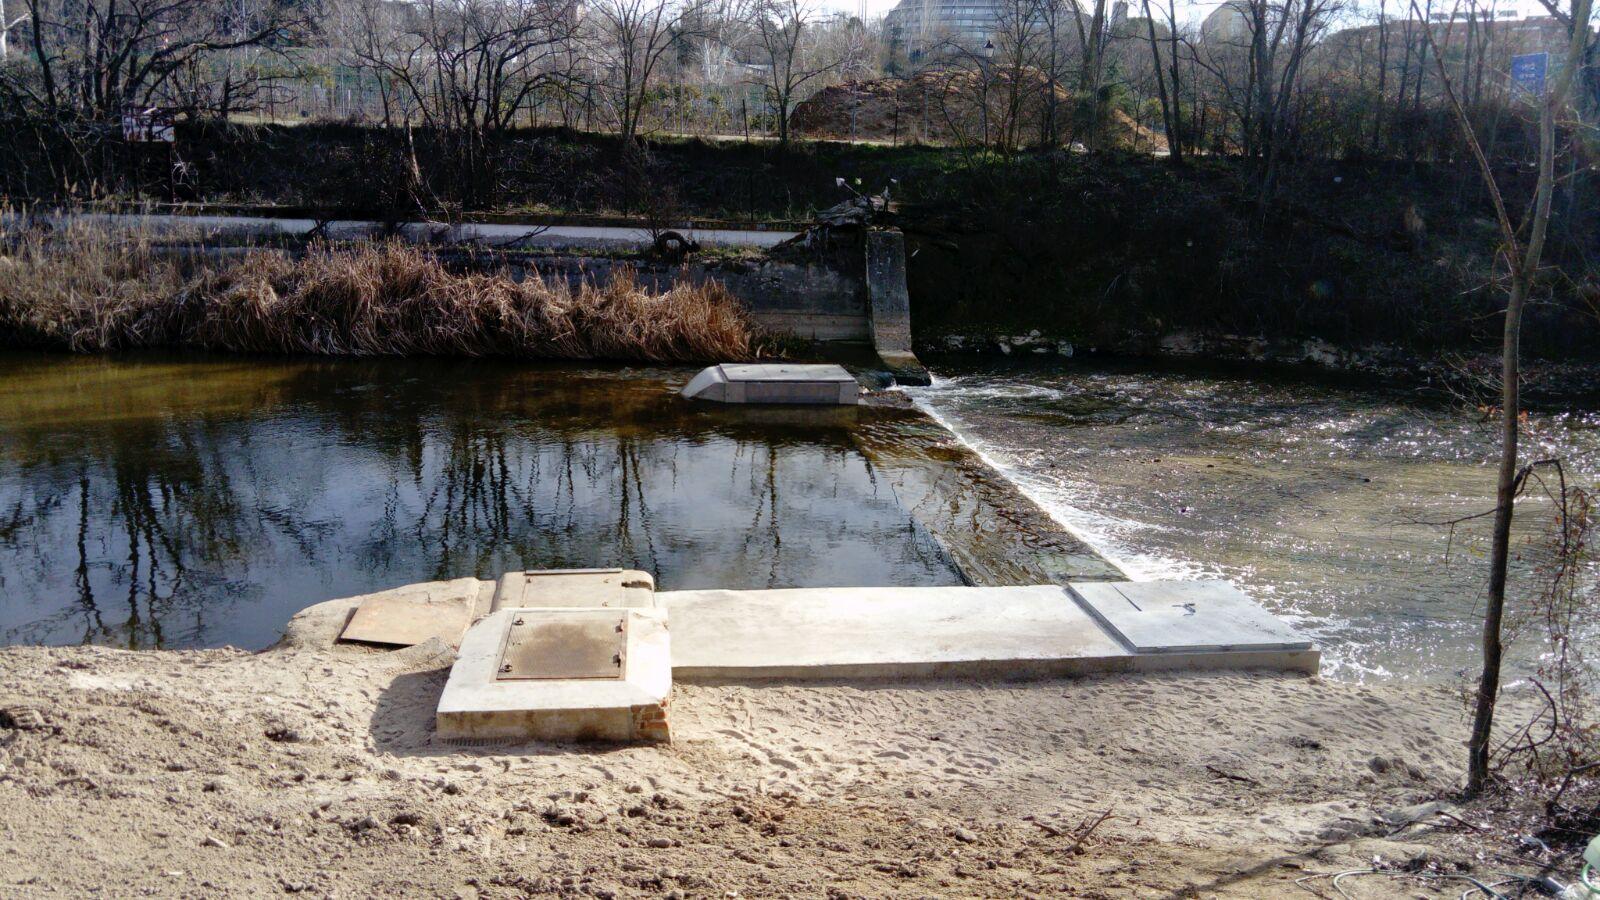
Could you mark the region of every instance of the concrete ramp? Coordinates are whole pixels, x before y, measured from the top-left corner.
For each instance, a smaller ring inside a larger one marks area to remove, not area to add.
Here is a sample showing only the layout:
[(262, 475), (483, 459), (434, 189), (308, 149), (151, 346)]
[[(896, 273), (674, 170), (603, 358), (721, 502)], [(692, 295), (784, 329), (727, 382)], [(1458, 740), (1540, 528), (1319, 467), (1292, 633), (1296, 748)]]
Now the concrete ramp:
[(1095, 619), (1133, 653), (1223, 652), (1240, 649), (1302, 651), (1311, 649), (1311, 642), (1253, 602), (1226, 581), (1161, 581), (1077, 583), (1069, 587)]

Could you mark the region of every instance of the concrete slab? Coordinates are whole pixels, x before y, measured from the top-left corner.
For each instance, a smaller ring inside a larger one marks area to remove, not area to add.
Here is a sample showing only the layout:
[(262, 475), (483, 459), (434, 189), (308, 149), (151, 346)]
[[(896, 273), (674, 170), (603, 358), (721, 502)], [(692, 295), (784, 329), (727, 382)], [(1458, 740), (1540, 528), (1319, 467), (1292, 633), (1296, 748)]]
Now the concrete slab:
[(1124, 644), (1063, 586), (1045, 585), (1012, 587), (897, 587), (665, 592), (657, 594), (657, 604), (672, 615), (674, 676), (686, 680), (830, 679), (887, 677), (1072, 675), (1151, 670), (1238, 668), (1267, 668), (1315, 673), (1321, 654), (1304, 639), (1199, 650), (1177, 647), (1162, 653), (1141, 652)]
[(450, 581), (412, 585), (354, 598), (337, 640), (343, 642), (402, 647), (417, 645), (436, 637), (452, 648), (458, 646), (476, 611), (480, 584), (477, 579), (457, 579)]
[(654, 605), (654, 579), (647, 571), (615, 569), (534, 570), (504, 573), (498, 581), (489, 611), (515, 607), (552, 607), (647, 608)]
[(1074, 583), (1070, 590), (1099, 621), (1130, 650), (1139, 653), (1214, 652), (1242, 650), (1310, 650), (1313, 644), (1285, 623), (1273, 616), (1225, 581), (1175, 581)]
[(835, 364), (722, 364), (702, 370), (682, 390), (682, 396), (691, 399), (740, 404), (854, 405), (859, 402), (860, 386), (847, 370)]
[(375, 596), (368, 599), (357, 608), (341, 634), (340, 640), (396, 646), (413, 646), (436, 636), (453, 646), (458, 644), (472, 617), (472, 606), (456, 600), (435, 601), (425, 598), (415, 599), (386, 596)]
[(734, 591), (712, 590), (658, 593), (658, 603), (672, 615), (674, 633), (674, 668), (677, 678), (826, 678), (950, 674), (1066, 673), (1078, 670), (1078, 660), (1128, 655), (1059, 587), (883, 587)]
[[(664, 610), (654, 609), (503, 608), (469, 628), (436, 710), (436, 734), (445, 740), (668, 741), (671, 737), (667, 716), (672, 679), (671, 652)], [(605, 648), (619, 656), (616, 675), (598, 678), (593, 667), (540, 664), (537, 641), (529, 658), (519, 660), (512, 632), (518, 622), (593, 631), (622, 627), (621, 639)]]

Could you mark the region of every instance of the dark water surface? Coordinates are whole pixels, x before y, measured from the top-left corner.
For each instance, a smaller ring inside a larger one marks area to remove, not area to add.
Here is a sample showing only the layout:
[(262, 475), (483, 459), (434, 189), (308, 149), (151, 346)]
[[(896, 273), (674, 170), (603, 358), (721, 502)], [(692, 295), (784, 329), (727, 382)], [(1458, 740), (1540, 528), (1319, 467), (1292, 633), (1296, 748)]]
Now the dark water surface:
[(0, 352), (0, 641), (11, 643), (97, 642), (129, 647), (265, 646), (293, 612), (318, 601), (414, 582), (532, 568), (623, 566), (652, 571), (661, 589), (958, 583), (959, 576), (937, 543), (908, 514), (851, 436), (889, 411), (862, 410), (844, 415), (756, 415), (687, 404), (674, 394), (692, 370), (421, 360), (342, 361), (138, 356), (115, 359)]
[[(1327, 645), (1325, 672), (1341, 677), (1449, 677), (1476, 662), (1489, 518), (1450, 527), (1433, 524), (1493, 508), (1495, 424), (1466, 404), (1382, 384), (1338, 382), (1287, 376), (1082, 362), (943, 367), (933, 387), (915, 391), (921, 404), (1020, 484), (1027, 493), (1136, 577), (1218, 577), (1235, 581), (1276, 612), (1297, 621)], [(1536, 410), (1527, 417), (1526, 458), (1561, 458), (1570, 477), (1592, 487), (1600, 470), (1600, 410), (1582, 404)], [(1523, 597), (1538, 588), (1546, 528), (1554, 508), (1535, 493), (1518, 507), (1513, 593)], [(1530, 647), (1513, 648), (1525, 665)]]

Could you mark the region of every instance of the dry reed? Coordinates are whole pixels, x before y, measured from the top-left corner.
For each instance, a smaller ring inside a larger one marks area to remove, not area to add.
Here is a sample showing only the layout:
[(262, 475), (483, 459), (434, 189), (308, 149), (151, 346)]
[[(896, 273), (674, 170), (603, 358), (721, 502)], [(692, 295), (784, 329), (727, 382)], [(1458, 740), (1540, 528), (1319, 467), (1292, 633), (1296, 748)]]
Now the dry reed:
[(53, 234), (0, 226), (0, 343), (97, 352), (156, 347), (185, 347), (232, 351), (366, 356), (391, 355), (501, 356), (561, 359), (617, 359), (675, 362), (749, 359), (756, 353), (754, 332), (740, 304), (718, 283), (681, 283), (660, 294), (643, 289), (630, 270), (620, 269), (605, 283), (571, 287), (563, 280), (513, 279), (505, 272), (457, 275), (427, 253), (399, 242), (313, 247), (300, 256), (259, 248), (230, 261), (207, 261), (191, 276), (174, 256), (157, 252), (143, 236), (69, 224)]

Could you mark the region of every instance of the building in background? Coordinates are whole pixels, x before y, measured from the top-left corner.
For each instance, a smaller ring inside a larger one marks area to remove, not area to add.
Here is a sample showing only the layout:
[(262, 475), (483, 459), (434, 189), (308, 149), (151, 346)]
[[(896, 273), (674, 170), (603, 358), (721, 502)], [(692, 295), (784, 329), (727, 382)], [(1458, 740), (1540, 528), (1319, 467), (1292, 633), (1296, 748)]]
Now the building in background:
[[(914, 69), (961, 51), (980, 53), (993, 50), (995, 37), (1005, 16), (1016, 13), (1021, 7), (1016, 0), (902, 0), (885, 16), (885, 38), (893, 59), (907, 63)], [(1086, 15), (1075, 0), (1051, 0), (1063, 14), (1061, 39), (1075, 38), (1077, 27), (1067, 24), (1071, 15)], [(1127, 19), (1127, 0), (1117, 0), (1110, 8), (1111, 28)]]
[(981, 50), (991, 39), (1003, 12), (1005, 0), (903, 0), (885, 16), (886, 36), (893, 54), (917, 66), (926, 58), (940, 54), (941, 49)]

